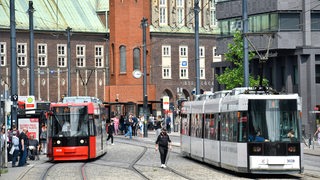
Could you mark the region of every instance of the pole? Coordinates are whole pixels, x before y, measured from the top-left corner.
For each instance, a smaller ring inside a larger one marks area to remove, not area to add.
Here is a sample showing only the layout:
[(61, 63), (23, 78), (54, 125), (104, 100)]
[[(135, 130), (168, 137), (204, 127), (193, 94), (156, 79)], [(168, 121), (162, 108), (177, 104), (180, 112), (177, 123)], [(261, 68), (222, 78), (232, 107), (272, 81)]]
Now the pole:
[(199, 53), (199, 9), (200, 11), (199, 4), (199, 0), (196, 0), (194, 4), (195, 23), (195, 60), (196, 78), (196, 95), (200, 94), (200, 70)]
[(243, 38), (244, 58), (244, 85), (245, 87), (249, 87), (249, 66), (248, 49), (248, 41), (245, 35), (248, 33), (248, 22), (247, 5), (247, 0), (242, 0), (242, 4), (243, 22), (243, 34), (244, 34)]
[(142, 21), (141, 19), (141, 24), (143, 31), (143, 103), (144, 121), (144, 137), (148, 137), (147, 126), (147, 118), (148, 108), (147, 104), (148, 100), (147, 89), (147, 83), (146, 85), (147, 80), (146, 63), (146, 27), (148, 26), (147, 21), (149, 19), (147, 19), (143, 17)]
[(29, 1), (29, 11), (28, 9), (29, 15), (29, 22), (30, 40), (30, 49), (29, 47), (30, 55), (30, 71), (29, 69), (30, 77), (30, 85), (29, 90), (30, 90), (29, 94), (31, 95), (35, 95), (34, 92), (34, 33), (33, 16), (34, 9), (33, 6), (33, 1)]
[(69, 27), (66, 29), (67, 33), (67, 64), (68, 68), (67, 66), (68, 72), (67, 72), (68, 74), (68, 96), (71, 96), (71, 53), (70, 38), (70, 31), (73, 29)]
[(17, 103), (18, 99), (17, 90), (17, 62), (16, 51), (17, 53), (16, 44), (16, 28), (15, 23), (16, 25), (15, 18), (15, 0), (10, 0), (10, 45), (11, 61), (10, 66), (11, 64), (11, 98), (12, 102), (11, 111), (11, 122), (10, 124), (16, 123), (17, 117)]

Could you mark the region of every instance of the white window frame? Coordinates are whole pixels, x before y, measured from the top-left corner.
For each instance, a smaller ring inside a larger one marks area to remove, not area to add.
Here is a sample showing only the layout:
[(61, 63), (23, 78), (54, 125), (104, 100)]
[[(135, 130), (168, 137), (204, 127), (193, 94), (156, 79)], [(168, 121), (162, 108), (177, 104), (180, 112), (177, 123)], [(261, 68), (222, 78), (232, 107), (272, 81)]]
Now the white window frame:
[(76, 45), (76, 67), (85, 67), (86, 65), (86, 57), (85, 59), (86, 46), (84, 45)]
[(171, 56), (171, 46), (165, 45), (163, 46), (162, 47), (162, 56)]
[(165, 79), (171, 79), (171, 46), (169, 45), (162, 45), (162, 78)]
[(214, 47), (212, 48), (213, 58), (213, 62), (221, 62), (221, 55), (217, 55), (216, 52), (216, 47)]
[(180, 67), (179, 74), (180, 79), (188, 79), (188, 68), (184, 68)]
[(189, 65), (188, 60), (188, 46), (179, 46), (179, 75), (180, 79), (188, 79), (188, 63)]
[(101, 45), (96, 45), (95, 48), (95, 67), (100, 68), (104, 67), (104, 47)]
[(210, 3), (210, 25), (211, 27), (215, 27), (217, 26), (216, 11), (216, 4), (215, 0), (212, 0)]
[(17, 43), (17, 65), (21, 67), (26, 67), (27, 65), (27, 43)]
[(38, 66), (41, 67), (47, 67), (47, 44), (39, 43), (37, 46), (37, 54)]
[(177, 24), (183, 26), (185, 23), (185, 0), (176, 0), (176, 4), (177, 12), (176, 11), (177, 15), (176, 18)]
[(162, 67), (162, 78), (165, 79), (171, 79), (171, 67)]
[(167, 25), (167, 21), (168, 17), (167, 15), (168, 13), (167, 0), (160, 0), (159, 3), (159, 23), (160, 27), (162, 25)]
[(205, 79), (205, 48), (204, 46), (200, 46), (199, 49), (199, 54), (200, 60), (199, 58), (200, 64), (200, 79)]
[(6, 47), (7, 49), (6, 45), (6, 42), (0, 42), (0, 60), (1, 66), (6, 66), (7, 62), (7, 54)]
[(67, 45), (65, 44), (57, 44), (57, 66), (60, 67), (67, 67)]
[(188, 46), (180, 46), (179, 49), (179, 56), (182, 57), (188, 57)]

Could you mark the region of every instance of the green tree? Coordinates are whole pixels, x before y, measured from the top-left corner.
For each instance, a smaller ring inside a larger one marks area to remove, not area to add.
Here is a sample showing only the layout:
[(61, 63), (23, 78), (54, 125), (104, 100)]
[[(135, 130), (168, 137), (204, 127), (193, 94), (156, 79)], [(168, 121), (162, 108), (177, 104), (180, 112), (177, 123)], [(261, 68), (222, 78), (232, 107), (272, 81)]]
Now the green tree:
[[(240, 31), (238, 31), (234, 34), (233, 43), (234, 44), (228, 44), (228, 51), (225, 55), (226, 62), (227, 61), (228, 61), (232, 63), (232, 67), (230, 68), (227, 67), (224, 72), (220, 75), (216, 75), (217, 79), (220, 85), (221, 84), (226, 86), (226, 89), (232, 89), (236, 87), (240, 87), (243, 86), (244, 82), (244, 65), (243, 54), (244, 56), (243, 47), (243, 39), (242, 35)], [(254, 86), (259, 86), (259, 84), (260, 76), (257, 76), (256, 80), (252, 75), (251, 75), (249, 75), (249, 86), (253, 87)], [(249, 62), (255, 55), (253, 51), (249, 52)], [(263, 81), (263, 85), (267, 85), (268, 84), (268, 80), (264, 78)]]

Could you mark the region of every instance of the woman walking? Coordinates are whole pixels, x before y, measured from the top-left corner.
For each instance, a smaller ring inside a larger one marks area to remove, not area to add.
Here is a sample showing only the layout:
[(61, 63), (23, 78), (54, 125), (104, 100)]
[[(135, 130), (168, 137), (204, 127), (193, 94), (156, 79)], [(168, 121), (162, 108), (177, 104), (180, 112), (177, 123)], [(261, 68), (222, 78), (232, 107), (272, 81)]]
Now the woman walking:
[(159, 148), (160, 155), (161, 165), (162, 168), (166, 168), (166, 167), (165, 163), (168, 152), (168, 149), (172, 150), (171, 144), (171, 140), (168, 134), (167, 133), (166, 129), (163, 128), (155, 143), (156, 143), (155, 148), (156, 152)]

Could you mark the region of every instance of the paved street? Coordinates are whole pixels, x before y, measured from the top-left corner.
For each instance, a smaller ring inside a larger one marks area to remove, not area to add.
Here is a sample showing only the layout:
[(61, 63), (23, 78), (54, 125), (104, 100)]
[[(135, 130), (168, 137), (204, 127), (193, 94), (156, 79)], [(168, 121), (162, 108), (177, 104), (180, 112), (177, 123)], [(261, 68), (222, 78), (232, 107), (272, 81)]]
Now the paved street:
[[(115, 137), (115, 145), (111, 146), (108, 146), (108, 153), (104, 156), (94, 161), (86, 162), (88, 163), (80, 162), (50, 163), (44, 155), (41, 156), (39, 161), (27, 161), (30, 163), (28, 166), (22, 167), (11, 168), (10, 163), (7, 173), (1, 175), (0, 179), (82, 179), (83, 174), (89, 179), (118, 179), (125, 179), (123, 178), (130, 179), (251, 179), (247, 177), (239, 177), (231, 173), (222, 171), (219, 169), (214, 168), (180, 156), (180, 142), (178, 133), (171, 133), (174, 147), (169, 156), (168, 166), (171, 169), (164, 169), (160, 168), (159, 153), (154, 151), (155, 132), (149, 130), (147, 138), (134, 137), (131, 141), (130, 139), (120, 135)], [(320, 171), (311, 165), (309, 164), (305, 164), (305, 173), (301, 176), (302, 178), (308, 176), (308, 179), (316, 179), (320, 178)], [(304, 149), (305, 153), (305, 158), (312, 158), (320, 156), (320, 148), (316, 146), (314, 149)], [(85, 169), (84, 173), (74, 173), (84, 169)], [(144, 172), (142, 177), (138, 172)], [(46, 170), (49, 173), (45, 174)], [(144, 155), (140, 157), (141, 153)]]

